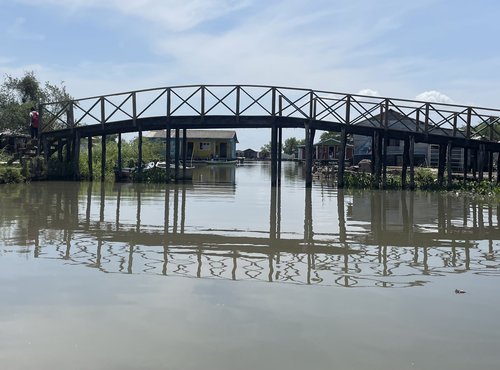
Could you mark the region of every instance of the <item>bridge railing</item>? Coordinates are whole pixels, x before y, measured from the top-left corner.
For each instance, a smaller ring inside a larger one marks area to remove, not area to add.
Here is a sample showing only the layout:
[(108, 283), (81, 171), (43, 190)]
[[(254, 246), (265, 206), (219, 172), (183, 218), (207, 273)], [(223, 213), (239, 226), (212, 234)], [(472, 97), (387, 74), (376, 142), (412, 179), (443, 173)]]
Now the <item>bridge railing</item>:
[(296, 88), (253, 85), (189, 85), (139, 90), (52, 103), (41, 104), (41, 129), (43, 133), (64, 129), (72, 129), (86, 125), (99, 124), (103, 126), (116, 122), (128, 120), (136, 124), (138, 120), (149, 117), (206, 116), (252, 116), (287, 117), (319, 122), (331, 122), (348, 125), (361, 125), (381, 129), (387, 129), (453, 137), (491, 141), (500, 141), (500, 110), (469, 106), (370, 96)]

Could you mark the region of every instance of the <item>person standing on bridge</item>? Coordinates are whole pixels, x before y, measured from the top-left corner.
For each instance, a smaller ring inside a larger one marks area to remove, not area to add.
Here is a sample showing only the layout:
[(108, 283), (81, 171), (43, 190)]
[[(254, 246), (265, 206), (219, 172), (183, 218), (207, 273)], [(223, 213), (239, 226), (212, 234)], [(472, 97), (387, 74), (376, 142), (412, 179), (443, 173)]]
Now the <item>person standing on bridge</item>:
[(34, 138), (38, 138), (39, 117), (39, 114), (33, 106), (30, 110), (30, 135), (32, 139)]

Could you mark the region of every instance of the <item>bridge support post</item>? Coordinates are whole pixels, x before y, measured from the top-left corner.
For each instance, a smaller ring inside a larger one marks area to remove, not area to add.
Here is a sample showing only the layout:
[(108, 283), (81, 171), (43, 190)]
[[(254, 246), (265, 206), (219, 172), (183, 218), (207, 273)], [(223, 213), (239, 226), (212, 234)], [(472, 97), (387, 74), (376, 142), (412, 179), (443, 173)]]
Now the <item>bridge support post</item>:
[(463, 150), (463, 184), (466, 185), (468, 177), (468, 165), (469, 167), (468, 161), (469, 151), (467, 147), (464, 147)]
[(478, 150), (475, 148), (473, 148), (471, 154), (471, 161), (472, 173), (474, 181), (478, 180), (477, 179), (477, 170), (478, 154)]
[(282, 164), (282, 152), (283, 148), (282, 137), (282, 129), (280, 126), (278, 129), (278, 159), (277, 157), (278, 163), (277, 180), (278, 186), (281, 186), (281, 182)]
[(380, 188), (381, 172), (381, 154), (382, 138), (379, 132), (375, 130), (373, 138), (374, 137), (373, 143), (374, 141), (374, 146), (372, 150), (372, 155), (374, 159), (375, 184), (376, 188)]
[(376, 141), (376, 133), (373, 134), (371, 138), (371, 173), (373, 177), (376, 173), (376, 146), (377, 148)]
[(407, 185), (407, 172), (409, 157), (409, 139), (405, 137), (404, 144), (403, 155), (403, 159), (401, 175), (401, 179), (402, 189), (406, 189)]
[(170, 177), (170, 172), (171, 152), (171, 131), (169, 127), (167, 125), (166, 132), (166, 144), (165, 155), (165, 159), (166, 169), (165, 167), (166, 181), (168, 183), (170, 183), (171, 178)]
[(142, 152), (143, 146), (143, 142), (142, 127), (139, 127), (138, 136), (138, 164), (137, 168), (139, 176), (140, 178), (142, 174), (143, 164), (143, 157)]
[(485, 155), (484, 144), (480, 144), (479, 149), (477, 161), (478, 169), (478, 181), (482, 181), (484, 177), (484, 163)]
[(104, 182), (105, 180), (106, 166), (106, 135), (102, 135), (101, 140), (101, 182)]
[(58, 161), (62, 168), (63, 160), (63, 142), (61, 138), (59, 138), (57, 142), (57, 155)]
[(341, 132), (341, 139), (339, 155), (338, 162), (337, 185), (338, 188), (343, 188), (344, 186), (344, 180), (345, 160), (346, 144), (347, 138), (346, 131), (345, 127), (342, 127)]
[(80, 167), (79, 163), (80, 159), (80, 135), (77, 131), (74, 137), (74, 142), (73, 163), (73, 176), (74, 180), (79, 180), (80, 178)]
[(92, 136), (88, 136), (87, 143), (87, 153), (88, 159), (87, 157), (88, 173), (88, 180), (91, 181), (93, 180), (93, 161), (92, 148), (93, 140)]
[(66, 163), (70, 163), (71, 159), (71, 155), (72, 149), (71, 150), (72, 145), (72, 141), (70, 136), (67, 136), (66, 139), (66, 155), (65, 159)]
[(438, 169), (438, 184), (441, 188), (443, 186), (446, 157), (446, 145), (442, 144), (439, 144), (439, 148)]
[(118, 161), (117, 165), (119, 173), (121, 173), (123, 167), (122, 158), (122, 136), (120, 132), (118, 135), (118, 151), (117, 155), (118, 155), (117, 161)]
[(415, 139), (413, 135), (412, 134), (409, 138), (409, 151), (408, 156), (409, 156), (410, 176), (410, 189), (413, 190), (415, 189), (415, 182), (414, 177), (415, 179), (414, 173), (415, 175), (414, 166), (414, 155)]
[(175, 149), (174, 158), (175, 166), (174, 181), (177, 182), (179, 177), (179, 153), (180, 139), (179, 137), (180, 133), (180, 129), (176, 127), (175, 132), (175, 140), (174, 144)]
[(183, 129), (182, 146), (182, 162), (183, 160), (182, 167), (182, 176), (184, 180), (186, 177), (186, 173), (187, 153), (187, 130), (185, 129)]
[[(500, 152), (498, 152), (497, 155), (497, 171), (496, 180), (497, 184), (500, 184)], [(498, 214), (497, 215), (498, 217)]]
[(306, 188), (312, 188), (312, 176), (313, 154), (313, 145), (315, 133), (315, 129), (311, 129), (307, 123), (306, 128), (306, 135), (305, 152), (306, 158), (305, 162), (306, 168)]
[(59, 169), (59, 174), (61, 178), (63, 177), (64, 173), (64, 167), (63, 148), (63, 139), (61, 138), (59, 138), (57, 144), (57, 154)]
[(447, 167), (447, 188), (450, 189), (452, 188), (452, 143), (450, 140), (447, 145), (447, 153), (446, 157), (447, 157), (446, 161)]
[(494, 160), (493, 153), (494, 152), (490, 151), (488, 153), (488, 178), (490, 182), (493, 181), (493, 168)]
[(278, 147), (277, 149), (278, 143), (278, 137), (277, 128), (275, 124), (273, 124), (273, 126), (271, 130), (271, 186), (276, 188), (277, 184), (277, 157)]
[(388, 134), (386, 131), (383, 138), (383, 144), (382, 163), (382, 167), (383, 165), (382, 172), (382, 188), (384, 189), (386, 188), (387, 178), (387, 161), (388, 163), (387, 155), (387, 151), (389, 139)]

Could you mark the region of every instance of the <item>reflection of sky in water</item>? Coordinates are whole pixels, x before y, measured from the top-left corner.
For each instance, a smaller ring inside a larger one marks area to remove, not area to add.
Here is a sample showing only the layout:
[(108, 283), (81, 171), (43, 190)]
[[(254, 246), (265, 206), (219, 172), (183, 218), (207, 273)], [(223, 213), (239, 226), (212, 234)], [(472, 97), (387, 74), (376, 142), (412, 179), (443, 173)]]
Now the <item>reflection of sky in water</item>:
[[(479, 202), (462, 197), (423, 193), (379, 192), (341, 192), (317, 183), (309, 194), (303, 187), (298, 164), (285, 163), (285, 178), (279, 196), (272, 197), (268, 166), (244, 165), (227, 173), (204, 171), (203, 182), (170, 188), (168, 200), (168, 225), (165, 225), (165, 186), (105, 184), (103, 194), (101, 184), (45, 183), (3, 187), (0, 196), (0, 293), (3, 299), (0, 308), (0, 364), (9, 369), (98, 368), (246, 369), (250, 368), (299, 369), (309, 368), (400, 369), (492, 369), (497, 365), (496, 342), (499, 326), (494, 319), (499, 301), (498, 286), (500, 241), (497, 203)], [(331, 289), (339, 286), (364, 287), (369, 289)], [(466, 289), (467, 295), (454, 295), (455, 288)], [(382, 289), (374, 287), (412, 287), (418, 289)]]

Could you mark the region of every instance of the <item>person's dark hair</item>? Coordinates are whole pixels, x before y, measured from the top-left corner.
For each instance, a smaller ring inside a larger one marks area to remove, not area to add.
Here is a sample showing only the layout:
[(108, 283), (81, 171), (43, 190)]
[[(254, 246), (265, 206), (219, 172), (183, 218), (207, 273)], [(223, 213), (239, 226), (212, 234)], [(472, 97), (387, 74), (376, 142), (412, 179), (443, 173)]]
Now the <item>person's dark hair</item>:
[(36, 108), (35, 107), (31, 107), (30, 111), (36, 111)]

